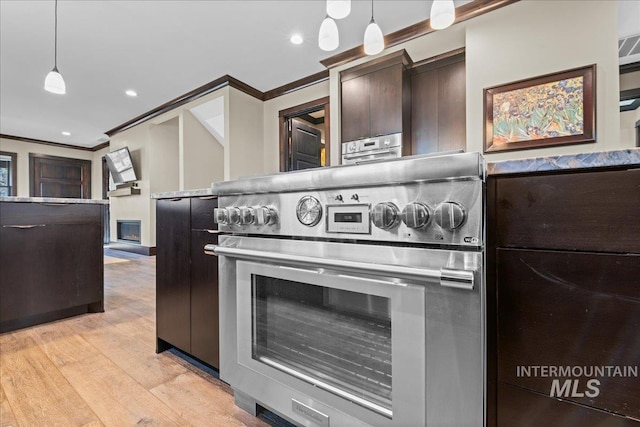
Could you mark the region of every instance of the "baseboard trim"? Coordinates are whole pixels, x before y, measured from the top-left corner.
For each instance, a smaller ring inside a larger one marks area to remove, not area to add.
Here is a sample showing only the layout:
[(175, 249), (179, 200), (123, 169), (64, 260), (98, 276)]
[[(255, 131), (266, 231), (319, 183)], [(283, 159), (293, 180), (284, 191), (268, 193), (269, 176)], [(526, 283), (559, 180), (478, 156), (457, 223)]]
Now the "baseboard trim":
[(128, 252), (134, 253), (147, 256), (152, 256), (156, 255), (156, 247), (149, 247), (141, 245), (134, 244), (130, 244), (119, 242), (115, 242), (111, 241), (108, 245), (110, 249), (118, 250)]

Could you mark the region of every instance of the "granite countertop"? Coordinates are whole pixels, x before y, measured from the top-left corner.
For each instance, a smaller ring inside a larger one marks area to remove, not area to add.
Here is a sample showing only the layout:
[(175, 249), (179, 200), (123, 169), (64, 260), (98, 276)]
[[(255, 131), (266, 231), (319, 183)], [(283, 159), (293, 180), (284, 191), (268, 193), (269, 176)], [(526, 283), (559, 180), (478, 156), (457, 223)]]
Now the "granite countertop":
[(201, 189), (187, 190), (167, 192), (154, 193), (150, 194), (152, 199), (159, 199), (182, 198), (194, 197), (209, 196), (214, 196), (215, 194), (212, 190), (212, 188), (207, 188), (205, 189)]
[(109, 204), (109, 200), (95, 199), (62, 198), (40, 197), (26, 197), (4, 196), (0, 196), (0, 202), (14, 202), (37, 203), (64, 204), (102, 204), (104, 205)]
[(532, 158), (528, 159), (487, 162), (487, 175), (495, 175), (517, 173), (552, 171), (572, 169), (578, 169), (595, 168), (611, 166), (634, 165), (640, 165), (640, 148), (629, 149), (568, 155)]

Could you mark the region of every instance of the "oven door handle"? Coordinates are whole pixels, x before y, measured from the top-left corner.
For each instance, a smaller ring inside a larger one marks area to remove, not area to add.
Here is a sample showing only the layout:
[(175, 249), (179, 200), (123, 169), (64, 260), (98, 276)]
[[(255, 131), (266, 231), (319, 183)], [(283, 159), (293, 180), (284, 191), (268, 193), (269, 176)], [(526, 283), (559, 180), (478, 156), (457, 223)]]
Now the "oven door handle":
[(299, 266), (309, 266), (336, 269), (363, 274), (373, 274), (415, 280), (438, 281), (441, 286), (470, 290), (474, 290), (475, 280), (475, 270), (460, 270), (444, 268), (437, 269), (433, 268), (422, 268), (382, 264), (376, 264), (354, 261), (331, 259), (279, 253), (220, 246), (208, 243), (204, 248), (204, 253), (208, 255), (220, 256), (257, 261), (271, 261)]
[(384, 154), (388, 154), (397, 151), (393, 149), (381, 149), (379, 150), (375, 150), (365, 151), (354, 154), (345, 154), (342, 156), (346, 159), (350, 160), (368, 156), (372, 156)]

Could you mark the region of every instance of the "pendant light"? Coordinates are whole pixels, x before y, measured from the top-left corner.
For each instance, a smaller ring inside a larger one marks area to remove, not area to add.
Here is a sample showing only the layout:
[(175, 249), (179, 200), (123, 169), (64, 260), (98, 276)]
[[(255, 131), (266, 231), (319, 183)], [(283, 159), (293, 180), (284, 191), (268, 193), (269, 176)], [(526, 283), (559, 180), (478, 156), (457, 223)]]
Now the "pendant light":
[(319, 46), (322, 50), (327, 51), (332, 51), (338, 48), (339, 42), (339, 35), (337, 25), (331, 17), (327, 15), (323, 21), (320, 27), (318, 39)]
[(54, 56), (54, 66), (52, 70), (48, 73), (45, 79), (44, 88), (48, 91), (52, 93), (59, 94), (66, 94), (66, 88), (65, 83), (62, 76), (59, 72), (57, 68), (57, 0), (55, 0), (55, 21)]
[(377, 24), (374, 19), (373, 0), (371, 2), (371, 20), (365, 31), (364, 38), (364, 50), (367, 55), (375, 55), (381, 52), (384, 48), (384, 37), (380, 28)]
[(455, 21), (455, 6), (453, 0), (433, 0), (430, 15), (430, 24), (433, 29), (438, 30), (449, 27)]
[(344, 18), (350, 14), (351, 8), (351, 0), (327, 0), (326, 5), (326, 11), (329, 16), (334, 19), (340, 19)]

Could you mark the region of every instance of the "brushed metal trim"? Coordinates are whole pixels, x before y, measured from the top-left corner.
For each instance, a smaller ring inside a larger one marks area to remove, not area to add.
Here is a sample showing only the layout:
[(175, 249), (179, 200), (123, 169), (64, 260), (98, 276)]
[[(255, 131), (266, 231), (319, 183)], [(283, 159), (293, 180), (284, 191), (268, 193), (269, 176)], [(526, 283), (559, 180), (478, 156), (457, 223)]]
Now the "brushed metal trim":
[(359, 187), (369, 187), (379, 185), (390, 185), (402, 183), (446, 180), (451, 178), (460, 179), (483, 179), (484, 162), (480, 154), (476, 152), (464, 153), (409, 156), (383, 162), (354, 165), (344, 165), (245, 178), (234, 181), (227, 181), (217, 182), (212, 185), (212, 192), (220, 196), (246, 194), (290, 192), (295, 191), (319, 189), (325, 190), (339, 188), (344, 188), (347, 182), (350, 188)]

